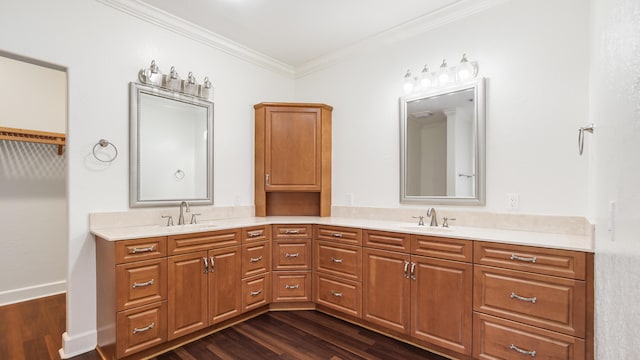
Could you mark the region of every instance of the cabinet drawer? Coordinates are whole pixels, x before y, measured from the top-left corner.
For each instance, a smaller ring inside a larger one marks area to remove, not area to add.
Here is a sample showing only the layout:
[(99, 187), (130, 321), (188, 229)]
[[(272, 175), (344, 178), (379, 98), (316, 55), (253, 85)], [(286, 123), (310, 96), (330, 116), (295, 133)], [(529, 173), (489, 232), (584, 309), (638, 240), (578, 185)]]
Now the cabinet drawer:
[(358, 282), (342, 279), (314, 272), (314, 291), (313, 296), (316, 303), (345, 313), (360, 318), (361, 316), (361, 284)]
[(243, 298), (242, 300), (243, 312), (266, 305), (270, 302), (271, 298), (270, 291), (271, 288), (270, 279), (269, 273), (246, 279), (242, 281), (242, 288)]
[(529, 359), (533, 358), (550, 359), (580, 360), (585, 359), (585, 342), (581, 339), (502, 319), (482, 314), (474, 313), (474, 338), (473, 350), (475, 359)]
[(159, 258), (167, 255), (167, 237), (155, 237), (153, 238), (148, 238), (117, 241), (115, 245), (115, 249), (116, 263), (125, 263), (135, 261)]
[(240, 229), (232, 229), (230, 230), (226, 230), (210, 232), (175, 235), (173, 235), (168, 237), (168, 251), (169, 255), (181, 254), (205, 250), (209, 250), (215, 248), (227, 247), (236, 245), (240, 245), (241, 241)]
[(338, 242), (351, 245), (362, 245), (362, 230), (353, 228), (341, 227), (330, 226), (322, 225), (315, 225), (315, 239), (320, 240), (324, 240)]
[(271, 240), (271, 225), (263, 225), (265, 226), (260, 226), (244, 228), (241, 230), (242, 242), (243, 244), (253, 242)]
[(311, 239), (312, 235), (312, 225), (298, 224), (281, 224), (277, 225), (272, 225), (273, 239)]
[(361, 281), (362, 265), (362, 248), (354, 246), (342, 245), (324, 241), (314, 241), (314, 270), (321, 271), (331, 275), (337, 276), (357, 281)]
[(311, 240), (301, 240), (295, 241), (287, 240), (283, 241), (279, 240), (274, 242), (273, 251), (273, 270), (306, 270), (311, 269)]
[(160, 302), (117, 313), (116, 338), (116, 349), (117, 357), (119, 358), (133, 354), (145, 349), (161, 344), (167, 340), (167, 328), (166, 324), (167, 314), (167, 301)]
[(119, 311), (167, 299), (167, 258), (122, 264), (116, 266), (116, 310)]
[(498, 316), (574, 336), (585, 337), (585, 304), (586, 290), (584, 281), (521, 272), (517, 271), (481, 266), (474, 266), (474, 310), (485, 313)]
[(270, 242), (253, 243), (242, 245), (242, 278), (251, 276), (270, 271), (271, 266), (271, 257)]
[(272, 302), (305, 302), (312, 301), (312, 286), (311, 271), (306, 271), (304, 272), (273, 272), (273, 282), (272, 293), (273, 295)]
[(363, 245), (367, 247), (378, 248), (378, 249), (395, 251), (408, 253), (410, 250), (410, 235), (399, 233), (368, 230), (363, 230)]
[(456, 261), (471, 262), (473, 261), (473, 242), (468, 240), (455, 239), (442, 237), (415, 235), (411, 235), (411, 253), (413, 254)]
[(549, 275), (585, 280), (586, 258), (586, 254), (582, 252), (515, 245), (475, 241), (474, 262), (478, 264), (501, 267), (532, 272)]

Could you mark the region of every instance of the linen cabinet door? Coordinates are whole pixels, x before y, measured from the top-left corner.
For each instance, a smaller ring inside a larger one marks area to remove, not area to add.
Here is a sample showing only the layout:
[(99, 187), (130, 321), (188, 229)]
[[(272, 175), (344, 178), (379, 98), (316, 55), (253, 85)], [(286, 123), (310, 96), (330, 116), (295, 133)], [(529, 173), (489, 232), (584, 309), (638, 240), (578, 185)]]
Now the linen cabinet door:
[(206, 251), (182, 255), (168, 257), (168, 339), (171, 340), (198, 330), (208, 326), (208, 286), (207, 282), (208, 276), (208, 259)]
[(242, 310), (242, 289), (241, 272), (242, 259), (240, 246), (224, 248), (209, 251), (210, 266), (209, 275), (209, 325), (228, 319), (240, 314)]
[(409, 333), (410, 297), (410, 283), (409, 274), (410, 256), (406, 254), (382, 250), (364, 248), (364, 267), (363, 275), (364, 279), (363, 302), (363, 319), (398, 332)]
[(467, 263), (416, 256), (412, 256), (410, 269), (411, 285), (411, 318), (411, 336), (453, 351), (467, 355), (471, 355), (472, 335), (472, 329), (473, 269), (471, 264)]

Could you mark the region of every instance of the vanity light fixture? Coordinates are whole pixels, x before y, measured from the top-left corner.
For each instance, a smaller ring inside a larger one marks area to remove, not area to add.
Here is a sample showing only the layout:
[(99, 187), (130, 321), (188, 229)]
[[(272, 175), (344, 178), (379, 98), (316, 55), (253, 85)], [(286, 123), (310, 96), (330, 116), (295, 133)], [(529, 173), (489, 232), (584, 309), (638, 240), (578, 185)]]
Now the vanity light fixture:
[(187, 79), (181, 80), (174, 66), (172, 66), (168, 75), (162, 74), (154, 59), (148, 68), (144, 68), (139, 71), (138, 76), (140, 83), (159, 87), (173, 91), (213, 101), (213, 87), (211, 82), (208, 77), (205, 77), (203, 85), (199, 85), (195, 77), (192, 72), (189, 72)]
[(463, 54), (459, 66), (449, 67), (445, 58), (443, 60), (437, 72), (430, 72), (427, 65), (424, 66), (418, 77), (413, 77), (410, 69), (407, 71), (404, 77), (403, 85), (404, 93), (407, 94), (414, 92), (424, 91), (432, 88), (445, 86), (456, 83), (461, 83), (474, 78), (478, 76), (478, 69), (477, 62), (468, 61), (466, 54)]

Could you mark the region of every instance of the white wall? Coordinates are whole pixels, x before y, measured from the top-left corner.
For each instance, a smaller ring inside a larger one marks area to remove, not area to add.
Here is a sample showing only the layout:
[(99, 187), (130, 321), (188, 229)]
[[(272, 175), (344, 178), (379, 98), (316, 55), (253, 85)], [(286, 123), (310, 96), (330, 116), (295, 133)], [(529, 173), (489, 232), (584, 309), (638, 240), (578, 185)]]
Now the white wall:
[(587, 194), (587, 159), (578, 157), (576, 146), (576, 131), (588, 118), (588, 78), (589, 2), (583, 0), (543, 1), (511, 0), (483, 12), (408, 39), (378, 47), (296, 81), (296, 98), (300, 101), (324, 102), (334, 107), (333, 128), (333, 205), (348, 205), (346, 194), (353, 193), (354, 206), (399, 207), (399, 114), (398, 99), (402, 94), (402, 79), (408, 67), (417, 73), (425, 63), (434, 69), (445, 57), (453, 66), (465, 52), (470, 59), (479, 61), (480, 75), (487, 77), (487, 199), (485, 207), (472, 209), (501, 212), (506, 210), (506, 193), (520, 193), (520, 212), (586, 216)]
[[(137, 72), (154, 58), (164, 72), (173, 64), (182, 75), (191, 70), (201, 80), (207, 74), (214, 84), (216, 97), (214, 128), (215, 156), (214, 200), (216, 206), (253, 205), (253, 104), (263, 101), (293, 101), (293, 80), (287, 78), (115, 10), (95, 1), (73, 0), (58, 2), (43, 0), (5, 1), (0, 12), (0, 49), (67, 67), (69, 80), (68, 157), (69, 242), (68, 265), (67, 333), (64, 337), (64, 355), (69, 356), (95, 347), (95, 257), (94, 238), (89, 234), (88, 213), (92, 212), (128, 210), (128, 82), (136, 80)], [(110, 141), (119, 148), (119, 158), (108, 166), (92, 159), (91, 148), (102, 137)]]
[[(586, 135), (585, 151), (590, 157), (590, 219), (596, 226), (596, 359), (626, 359), (637, 358), (640, 341), (636, 333), (640, 327), (640, 308), (636, 300), (640, 297), (640, 218), (640, 162), (638, 157), (640, 153), (640, 47), (640, 1), (610, 0), (592, 0), (593, 11), (591, 33), (592, 49), (591, 56), (590, 119), (596, 126), (594, 135)], [(615, 217), (611, 217), (610, 202), (615, 202)], [(611, 223), (615, 231), (608, 231)]]
[[(65, 291), (66, 285), (67, 219), (66, 182), (66, 155), (58, 156), (58, 146), (14, 141), (0, 141), (0, 228), (2, 232), (0, 239), (0, 305), (22, 301)], [(66, 72), (34, 64), (23, 60), (4, 57), (0, 48), (0, 70), (4, 84), (0, 89), (0, 127), (18, 128), (51, 132), (66, 133)]]

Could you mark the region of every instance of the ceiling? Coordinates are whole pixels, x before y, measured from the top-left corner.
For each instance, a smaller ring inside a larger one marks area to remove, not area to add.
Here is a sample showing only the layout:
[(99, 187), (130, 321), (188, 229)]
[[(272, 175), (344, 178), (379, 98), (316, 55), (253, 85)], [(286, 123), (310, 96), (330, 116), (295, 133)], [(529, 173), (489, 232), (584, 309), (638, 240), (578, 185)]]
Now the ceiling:
[(190, 0), (186, 1), (164, 0), (139, 0), (151, 6), (206, 29), (274, 59), (295, 68), (319, 58), (328, 56), (348, 48), (354, 45), (425, 16), (434, 14), (451, 6), (466, 3), (473, 4), (476, 0), (278, 0)]

